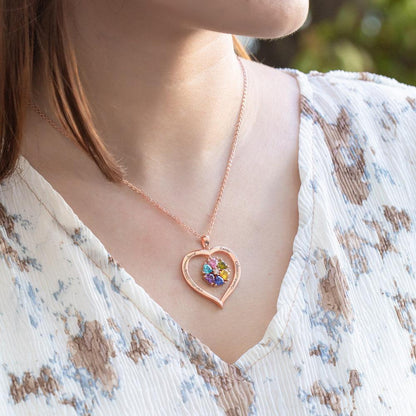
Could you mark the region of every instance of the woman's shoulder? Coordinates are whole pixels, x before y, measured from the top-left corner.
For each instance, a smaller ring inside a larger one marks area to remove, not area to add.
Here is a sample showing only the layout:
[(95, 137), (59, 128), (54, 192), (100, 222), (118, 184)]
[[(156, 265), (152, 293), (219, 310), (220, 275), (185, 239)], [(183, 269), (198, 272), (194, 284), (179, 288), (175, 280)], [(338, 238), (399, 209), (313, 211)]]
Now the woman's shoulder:
[(411, 114), (416, 115), (416, 86), (407, 84), (396, 79), (380, 74), (368, 72), (352, 72), (341, 70), (334, 70), (326, 72), (312, 71), (303, 74), (307, 79), (313, 91), (314, 102), (318, 103), (323, 100), (330, 100), (350, 108), (354, 112), (354, 108), (367, 109), (367, 112), (387, 112), (389, 106), (395, 106), (401, 113), (405, 112)]
[[(416, 172), (416, 87), (382, 75), (365, 72), (351, 72), (337, 70), (324, 73), (313, 71), (308, 73), (296, 72), (306, 93), (301, 96), (301, 105), (303, 117), (310, 121), (308, 125), (314, 145), (316, 158), (315, 162), (316, 170), (332, 166), (334, 174), (348, 200), (361, 204), (371, 193), (374, 206), (378, 206), (386, 200), (385, 194), (394, 195), (394, 201), (390, 200), (390, 205), (407, 206), (413, 213), (414, 198), (412, 190)], [(378, 191), (370, 193), (371, 189)]]
[(350, 80), (363, 81), (372, 83), (389, 85), (398, 86), (408, 86), (412, 87), (413, 86), (399, 81), (398, 79), (377, 73), (365, 71), (348, 71), (340, 69), (335, 69), (324, 72), (316, 70), (311, 70), (308, 72), (303, 72), (310, 77), (319, 78), (336, 78), (340, 80)]
[(416, 146), (416, 140), (413, 133), (416, 126), (416, 86), (407, 84), (396, 79), (380, 74), (368, 72), (356, 72), (340, 70), (333, 70), (326, 72), (314, 70), (307, 72), (292, 68), (282, 68), (281, 70), (292, 75), (298, 80), (302, 113), (313, 118), (315, 122), (323, 126), (346, 122), (357, 129), (363, 129), (374, 136), (388, 136), (392, 138), (405, 137)]
[[(392, 149), (393, 143), (396, 150), (406, 154), (406, 159), (411, 155), (416, 156), (416, 138), (414, 134), (416, 127), (416, 87), (383, 75), (367, 72), (351, 72), (340, 70), (335, 70), (327, 72), (312, 71), (306, 73), (295, 70), (301, 85), (306, 92), (301, 99), (303, 113), (310, 116), (327, 133), (334, 129), (340, 133), (348, 131), (350, 135), (359, 138), (359, 144), (364, 147), (381, 147), (385, 150)], [(327, 134), (329, 140), (336, 140), (331, 135)]]

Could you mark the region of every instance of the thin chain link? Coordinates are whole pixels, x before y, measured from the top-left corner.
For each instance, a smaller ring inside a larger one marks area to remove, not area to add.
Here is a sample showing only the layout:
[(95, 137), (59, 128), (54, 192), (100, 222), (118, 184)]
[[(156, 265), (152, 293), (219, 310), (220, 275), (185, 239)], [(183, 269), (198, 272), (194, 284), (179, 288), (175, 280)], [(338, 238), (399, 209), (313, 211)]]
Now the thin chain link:
[[(243, 94), (240, 107), (238, 119), (236, 123), (231, 149), (221, 186), (218, 194), (207, 232), (204, 234), (200, 234), (191, 227), (182, 221), (178, 217), (162, 206), (148, 194), (125, 179), (121, 181), (131, 189), (145, 198), (150, 203), (167, 215), (187, 231), (200, 239), (205, 236), (209, 236), (213, 228), (225, 187), (229, 174), (234, 156), (239, 135), (242, 118), (246, 104), (247, 86), (247, 77), (246, 70), (242, 62), (241, 58), (237, 56), (239, 62), (243, 73), (244, 83), (243, 90)], [(42, 119), (46, 121), (56, 130), (66, 137), (71, 138), (67, 131), (48, 117), (36, 104), (29, 100), (28, 104)]]

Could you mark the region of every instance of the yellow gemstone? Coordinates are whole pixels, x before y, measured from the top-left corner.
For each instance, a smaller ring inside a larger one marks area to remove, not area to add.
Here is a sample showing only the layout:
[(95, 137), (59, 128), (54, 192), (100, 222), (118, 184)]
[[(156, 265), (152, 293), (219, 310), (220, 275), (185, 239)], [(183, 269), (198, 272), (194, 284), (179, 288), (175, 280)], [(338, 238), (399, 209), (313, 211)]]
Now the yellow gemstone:
[(219, 274), (224, 280), (228, 280), (228, 272), (225, 270), (221, 270)]

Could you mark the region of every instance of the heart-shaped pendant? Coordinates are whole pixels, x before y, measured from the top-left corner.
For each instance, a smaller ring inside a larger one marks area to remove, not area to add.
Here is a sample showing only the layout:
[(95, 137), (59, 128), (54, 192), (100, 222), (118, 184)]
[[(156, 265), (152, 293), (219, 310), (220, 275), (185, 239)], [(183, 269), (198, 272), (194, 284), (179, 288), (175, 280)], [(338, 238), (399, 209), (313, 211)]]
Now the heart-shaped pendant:
[[(241, 273), (241, 269), (240, 264), (234, 253), (226, 247), (220, 246), (209, 248), (209, 237), (205, 235), (201, 238), (203, 249), (193, 251), (184, 256), (182, 263), (182, 271), (185, 281), (198, 293), (215, 303), (222, 308), (226, 300), (232, 293), (235, 289), (239, 281)], [(231, 283), (221, 298), (212, 295), (199, 286), (191, 277), (189, 271), (189, 261), (196, 256), (206, 256), (207, 260), (202, 267), (202, 280), (211, 286), (221, 286), (227, 283)], [(230, 269), (226, 261), (219, 257), (212, 255), (221, 252), (226, 253), (231, 260), (234, 266), (234, 271), (232, 279), (230, 281)]]

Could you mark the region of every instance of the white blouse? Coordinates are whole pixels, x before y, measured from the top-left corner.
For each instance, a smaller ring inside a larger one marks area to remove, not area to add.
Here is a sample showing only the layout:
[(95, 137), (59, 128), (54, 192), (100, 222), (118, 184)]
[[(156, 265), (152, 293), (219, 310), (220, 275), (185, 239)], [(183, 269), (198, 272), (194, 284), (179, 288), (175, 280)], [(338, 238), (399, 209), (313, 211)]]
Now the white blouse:
[(20, 155), (18, 169), (0, 185), (0, 415), (116, 415), (227, 415), (302, 415), (327, 416), (416, 415), (416, 88), (380, 75), (339, 71), (306, 73), (287, 68), (283, 70), (297, 78), (301, 94), (301, 115), (298, 162), (301, 185), (298, 196), (299, 222), (289, 265), (280, 288), (276, 313), (259, 343), (249, 349), (233, 364), (226, 363), (198, 339), (176, 322), (122, 267), (53, 187)]

